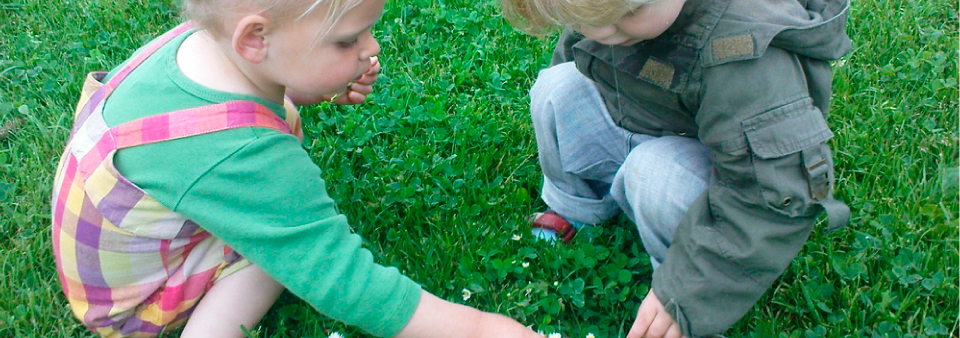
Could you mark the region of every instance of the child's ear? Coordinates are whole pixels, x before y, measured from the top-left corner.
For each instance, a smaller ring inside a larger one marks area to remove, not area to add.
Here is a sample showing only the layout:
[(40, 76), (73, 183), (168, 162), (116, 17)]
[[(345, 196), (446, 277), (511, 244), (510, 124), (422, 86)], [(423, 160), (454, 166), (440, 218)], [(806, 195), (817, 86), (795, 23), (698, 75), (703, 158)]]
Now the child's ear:
[(240, 19), (236, 26), (232, 36), (232, 46), (234, 50), (239, 56), (247, 61), (255, 64), (263, 61), (267, 55), (267, 41), (266, 36), (271, 30), (271, 21), (262, 15), (249, 15)]

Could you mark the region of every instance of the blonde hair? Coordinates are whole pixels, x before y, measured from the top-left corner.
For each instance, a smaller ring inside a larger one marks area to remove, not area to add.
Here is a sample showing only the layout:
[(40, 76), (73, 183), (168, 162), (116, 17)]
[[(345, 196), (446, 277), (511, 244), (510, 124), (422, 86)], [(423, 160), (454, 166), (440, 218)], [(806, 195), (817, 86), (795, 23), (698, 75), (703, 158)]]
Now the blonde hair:
[(604, 26), (614, 23), (626, 14), (644, 5), (658, 0), (501, 0), (501, 6), (506, 17), (515, 27), (529, 34), (538, 35), (549, 33), (551, 29), (564, 26), (578, 26), (582, 25), (599, 26)]
[(346, 12), (360, 4), (364, 0), (315, 0), (311, 1), (275, 0), (183, 0), (183, 14), (186, 19), (193, 21), (216, 37), (223, 37), (230, 34), (225, 27), (229, 17), (251, 12), (266, 14), (279, 25), (299, 20), (310, 15), (321, 7), (325, 8), (324, 26), (315, 39), (319, 39), (329, 33), (330, 29), (343, 17)]

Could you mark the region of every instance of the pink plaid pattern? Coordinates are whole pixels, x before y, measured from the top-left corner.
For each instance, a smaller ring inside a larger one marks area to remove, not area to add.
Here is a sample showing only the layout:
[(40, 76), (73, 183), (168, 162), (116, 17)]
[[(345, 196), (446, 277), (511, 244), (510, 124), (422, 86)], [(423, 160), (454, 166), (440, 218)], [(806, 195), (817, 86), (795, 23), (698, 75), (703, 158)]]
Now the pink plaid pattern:
[(105, 337), (154, 337), (165, 327), (183, 324), (200, 298), (221, 275), (221, 271), (243, 259), (194, 222), (170, 210), (120, 175), (113, 164), (113, 156), (119, 149), (234, 128), (254, 126), (276, 129), (302, 138), (298, 115), (292, 105), (287, 106), (287, 121), (282, 120), (265, 106), (245, 101), (229, 102), (153, 116), (107, 128), (102, 116), (103, 103), (118, 84), (139, 64), (172, 38), (187, 31), (190, 25), (186, 24), (171, 30), (147, 48), (114, 77), (79, 106), (74, 127), (58, 167), (52, 198), (53, 245), (60, 279), (66, 296), (75, 315), (91, 330)]

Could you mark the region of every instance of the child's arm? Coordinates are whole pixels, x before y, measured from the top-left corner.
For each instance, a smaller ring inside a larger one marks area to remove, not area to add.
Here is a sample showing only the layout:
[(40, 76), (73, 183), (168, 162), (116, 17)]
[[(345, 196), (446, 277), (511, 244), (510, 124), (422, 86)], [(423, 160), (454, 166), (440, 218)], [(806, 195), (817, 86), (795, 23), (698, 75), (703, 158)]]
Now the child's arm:
[(650, 290), (639, 307), (637, 316), (626, 338), (678, 338), (682, 336), (678, 323), (672, 318), (653, 291), (654, 290)]
[(408, 324), (395, 336), (399, 338), (427, 338), (432, 337), (445, 338), (449, 337), (480, 338), (492, 337), (503, 338), (542, 338), (544, 337), (510, 318), (497, 314), (485, 312), (466, 306), (445, 301), (425, 291), (421, 291), (420, 302)]
[(367, 95), (371, 93), (373, 89), (372, 86), (377, 80), (381, 67), (377, 57), (371, 57), (371, 68), (365, 73), (359, 77), (348, 87), (346, 92), (333, 95), (313, 95), (296, 91), (288, 88), (285, 93), (295, 105), (300, 106), (312, 105), (322, 102), (327, 102), (333, 99), (332, 103), (339, 104), (357, 104), (365, 102)]

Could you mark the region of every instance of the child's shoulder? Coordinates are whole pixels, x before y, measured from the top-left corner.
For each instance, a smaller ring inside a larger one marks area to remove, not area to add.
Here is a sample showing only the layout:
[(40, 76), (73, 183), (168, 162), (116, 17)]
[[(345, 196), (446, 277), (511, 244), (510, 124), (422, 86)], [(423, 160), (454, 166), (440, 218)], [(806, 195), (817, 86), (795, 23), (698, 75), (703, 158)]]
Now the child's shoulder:
[(703, 45), (703, 64), (708, 67), (737, 61), (761, 58), (769, 48), (778, 48), (791, 53), (816, 59), (831, 60), (836, 59), (847, 53), (850, 48), (850, 40), (845, 31), (845, 25), (849, 4), (848, 0), (814, 0), (804, 3), (791, 0), (754, 2), (748, 1), (731, 1), (719, 17), (706, 36)]

